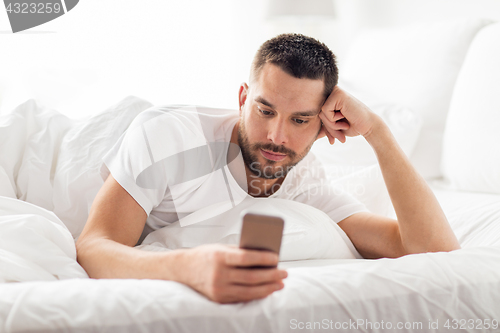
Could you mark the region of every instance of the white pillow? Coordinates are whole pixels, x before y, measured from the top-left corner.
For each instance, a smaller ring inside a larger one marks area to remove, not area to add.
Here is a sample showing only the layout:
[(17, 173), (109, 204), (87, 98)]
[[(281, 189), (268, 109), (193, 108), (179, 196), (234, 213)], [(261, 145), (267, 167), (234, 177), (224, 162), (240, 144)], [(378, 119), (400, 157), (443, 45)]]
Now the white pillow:
[[(377, 164), (377, 159), (375, 154), (368, 142), (362, 136), (348, 137), (344, 144), (337, 140), (331, 145), (326, 137), (315, 142), (311, 150), (324, 165), (328, 175), (334, 179), (340, 177), (359, 171), (369, 166)], [(377, 103), (371, 102), (368, 105), (374, 113), (380, 115), (390, 129), (406, 155), (410, 156), (413, 151), (418, 139), (422, 123), (421, 117), (415, 112), (405, 107), (383, 103)]]
[(9, 177), (4, 168), (1, 164), (0, 166), (0, 196), (10, 197), (15, 199), (16, 197), (13, 180), (11, 177)]
[(151, 106), (149, 102), (130, 96), (91, 118), (77, 121), (70, 119), (56, 111), (38, 105), (33, 99), (20, 105), (13, 111), (0, 117), (0, 184), (0, 194), (20, 199), (54, 212), (65, 224), (75, 238), (79, 235), (86, 221), (90, 207), (103, 182), (100, 171), (104, 154), (109, 150), (139, 113)]
[(93, 201), (104, 181), (101, 176), (102, 158), (111, 148), (133, 120), (139, 113), (152, 106), (149, 102), (133, 96), (129, 96), (111, 106), (104, 111), (88, 119), (80, 121), (67, 132), (62, 140), (53, 183), (54, 191), (52, 200), (54, 205), (53, 211), (65, 224), (76, 239), (85, 225)]
[(340, 178), (335, 179), (332, 181), (335, 187), (343, 190), (350, 194), (366, 206), (367, 209), (373, 213), (393, 218), (397, 218), (386, 186), (383, 177), (381, 170), (378, 164), (376, 164), (365, 168), (353, 173)]
[[(315, 259), (350, 259), (361, 258), (350, 240), (344, 232), (327, 214), (316, 208), (299, 202), (289, 200), (273, 198), (258, 198), (248, 197), (235, 207), (221, 214), (198, 223), (183, 227), (177, 222), (157, 230), (149, 234), (138, 248), (151, 251), (168, 250), (183, 248), (191, 248), (199, 245), (211, 243), (238, 244), (241, 230), (241, 213), (247, 209), (258, 213), (282, 216), (285, 221), (285, 225), (280, 253), (280, 261)], [(210, 210), (217, 210), (216, 204), (206, 208), (208, 216)]]
[(84, 270), (76, 261), (76, 251), (73, 238), (65, 226), (53, 213), (32, 204), (16, 199), (0, 197), (0, 282), (19, 282), (39, 280), (51, 280), (75, 278), (87, 278), (88, 276)]
[(425, 178), (440, 177), (441, 142), (447, 113), (455, 81), (469, 46), (476, 33), (490, 21), (468, 18), (463, 20), (429, 24), (429, 23), (389, 30), (363, 32), (353, 43), (344, 62), (339, 63), (340, 80), (339, 84), (365, 102), (375, 99), (408, 107), (422, 116), (423, 124), (421, 135), (411, 159), (416, 168)]
[(451, 104), (444, 137), (443, 148), (442, 170), (445, 177), (450, 183), (452, 187), (459, 190), (495, 193), (500, 193), (500, 134), (499, 128), (500, 122), (500, 22), (485, 28), (478, 33), (470, 48), (456, 84)]

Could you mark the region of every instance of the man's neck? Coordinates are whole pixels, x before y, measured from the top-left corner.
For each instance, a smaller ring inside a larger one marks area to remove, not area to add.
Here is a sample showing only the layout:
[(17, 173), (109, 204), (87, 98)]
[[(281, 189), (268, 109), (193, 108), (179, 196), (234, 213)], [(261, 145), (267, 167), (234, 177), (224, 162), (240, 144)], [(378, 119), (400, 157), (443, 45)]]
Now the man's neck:
[[(285, 177), (274, 179), (267, 179), (258, 177), (252, 173), (250, 169), (245, 165), (246, 181), (247, 182), (248, 194), (254, 197), (267, 197), (271, 195), (277, 191), (280, 187)], [(238, 135), (239, 121), (235, 125), (232, 131), (231, 142), (239, 147), (238, 140)], [(227, 160), (233, 160), (229, 155)], [(236, 179), (238, 182), (240, 181)]]

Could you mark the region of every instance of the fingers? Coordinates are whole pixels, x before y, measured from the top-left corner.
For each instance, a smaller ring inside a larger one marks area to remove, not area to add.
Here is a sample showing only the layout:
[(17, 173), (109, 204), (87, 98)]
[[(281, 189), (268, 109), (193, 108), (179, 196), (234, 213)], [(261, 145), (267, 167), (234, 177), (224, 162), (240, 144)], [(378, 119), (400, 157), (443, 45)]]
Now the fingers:
[(222, 295), (217, 296), (215, 300), (220, 303), (230, 303), (251, 301), (251, 300), (264, 298), (268, 296), (274, 292), (280, 290), (284, 288), (284, 284), (281, 282), (277, 283), (267, 284), (255, 286), (250, 286), (230, 285), (226, 287), (226, 292)]
[(329, 112), (332, 114), (331, 119), (332, 122), (335, 122), (341, 119), (343, 119), (345, 118), (341, 112), (341, 111), (336, 110), (332, 112)]
[(329, 118), (324, 112), (320, 112), (319, 116), (323, 123), (324, 131), (329, 140), (330, 144), (334, 143), (335, 139), (337, 139), (343, 143), (346, 141), (346, 137), (343, 131), (349, 130), (350, 126), (349, 124), (341, 112), (335, 112), (333, 116), (334, 117), (330, 116), (331, 120)]
[(231, 303), (263, 298), (284, 287), (283, 279), (287, 277), (287, 272), (276, 268), (245, 268), (249, 266), (278, 266), (278, 255), (272, 252), (241, 249), (236, 247), (217, 244), (209, 244), (195, 248), (193, 258), (198, 260), (195, 266), (200, 268), (196, 271), (191, 271), (186, 283), (212, 300), (221, 303)]
[(231, 282), (235, 284), (248, 285), (258, 285), (268, 283), (277, 283), (286, 278), (289, 274), (284, 270), (280, 270), (275, 268), (267, 269), (253, 269), (233, 268), (228, 272), (228, 277)]
[(333, 145), (335, 141), (335, 137), (331, 135), (328, 131), (325, 131), (325, 133), (328, 139), (330, 144)]
[(280, 282), (278, 283), (261, 285), (257, 286), (253, 286), (251, 287), (234, 285), (229, 287), (230, 291), (235, 294), (241, 298), (247, 300), (262, 298), (267, 296), (276, 291), (280, 290), (284, 288), (284, 282)]
[[(335, 131), (342, 131), (343, 135), (352, 137), (359, 135), (365, 136), (368, 133), (370, 133), (375, 123), (380, 121), (376, 115), (364, 104), (353, 96), (336, 86), (323, 105), (321, 113), (327, 116), (325, 118), (321, 118), (324, 124), (333, 136), (337, 138)], [(345, 124), (349, 126), (347, 128)]]
[(323, 121), (323, 125), (327, 125), (329, 129), (338, 130), (346, 130), (350, 128), (349, 124), (341, 112), (337, 111), (332, 115), (323, 113), (321, 111), (319, 115), (321, 120)]
[(325, 102), (322, 108), (322, 110), (326, 112), (328, 110), (341, 110), (342, 108), (343, 102), (345, 95), (344, 91), (337, 86), (339, 85), (336, 85), (331, 93)]
[(229, 266), (277, 266), (279, 259), (278, 254), (268, 251), (263, 251), (251, 250), (236, 248), (230, 248), (225, 254), (225, 264)]
[(346, 141), (346, 137), (343, 133), (339, 131), (335, 131), (332, 135), (333, 137), (338, 139), (340, 142), (345, 143)]

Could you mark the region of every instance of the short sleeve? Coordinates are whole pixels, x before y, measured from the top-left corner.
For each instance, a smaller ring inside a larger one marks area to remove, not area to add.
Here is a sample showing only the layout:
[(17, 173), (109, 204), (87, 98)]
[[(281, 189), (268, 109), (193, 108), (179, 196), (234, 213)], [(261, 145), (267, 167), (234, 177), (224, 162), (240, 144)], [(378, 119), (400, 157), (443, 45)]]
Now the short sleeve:
[(295, 199), (295, 200), (312, 206), (319, 209), (324, 212), (336, 223), (337, 223), (350, 216), (356, 213), (363, 212), (369, 212), (365, 205), (363, 204), (349, 193), (328, 183), (307, 188), (307, 191), (302, 191)]
[[(198, 146), (207, 144), (202, 136), (195, 133), (203, 133), (200, 128), (199, 119), (196, 114), (180, 110), (159, 109), (151, 108), (138, 115), (117, 142), (103, 158), (104, 165), (116, 180), (135, 200), (149, 216), (150, 212), (162, 202), (168, 192), (167, 189), (169, 180), (177, 170), (171, 166), (169, 174), (168, 167), (165, 162), (170, 157)], [(185, 140), (179, 138), (190, 138)]]
[(103, 158), (104, 165), (109, 171), (113, 177), (135, 200), (144, 210), (148, 215), (154, 207), (158, 205), (162, 200), (166, 191), (166, 184), (163, 184), (159, 178), (157, 188), (153, 189), (142, 187), (137, 181), (138, 176), (145, 170), (153, 164), (153, 162), (149, 153), (150, 149), (149, 139), (144, 130), (145, 125), (156, 115), (152, 112), (145, 111), (136, 117), (127, 130), (110, 150)]
[(366, 206), (342, 187), (335, 184), (333, 179), (328, 176), (323, 165), (312, 152), (309, 152), (305, 158), (296, 165), (292, 171), (287, 177), (279, 190), (281, 197), (291, 200), (297, 201), (314, 207), (324, 212), (336, 223), (358, 212), (369, 212)]

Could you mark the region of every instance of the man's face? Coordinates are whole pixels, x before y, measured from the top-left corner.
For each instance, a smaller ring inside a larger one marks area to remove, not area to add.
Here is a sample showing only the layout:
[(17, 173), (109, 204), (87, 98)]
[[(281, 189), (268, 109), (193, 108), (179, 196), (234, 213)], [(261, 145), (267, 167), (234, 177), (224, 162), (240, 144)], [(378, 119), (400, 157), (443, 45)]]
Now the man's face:
[(246, 165), (254, 175), (263, 178), (272, 179), (284, 177), (288, 171), (307, 155), (318, 134), (321, 127), (321, 123), (318, 115), (324, 102), (324, 80), (298, 79), (288, 74), (275, 65), (267, 63), (261, 70), (259, 77), (252, 80), (250, 88), (244, 83), (240, 88), (240, 122), (238, 132), (238, 141)]

